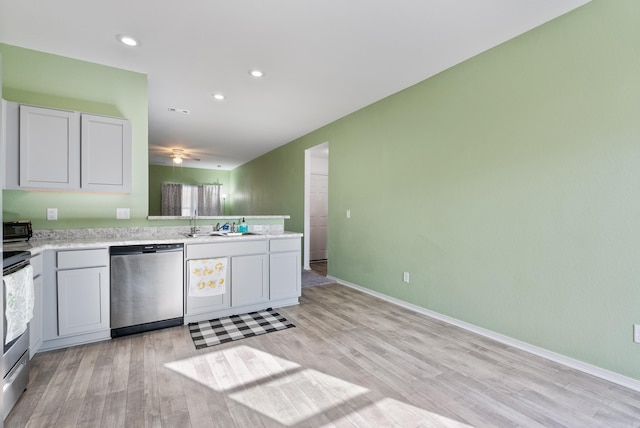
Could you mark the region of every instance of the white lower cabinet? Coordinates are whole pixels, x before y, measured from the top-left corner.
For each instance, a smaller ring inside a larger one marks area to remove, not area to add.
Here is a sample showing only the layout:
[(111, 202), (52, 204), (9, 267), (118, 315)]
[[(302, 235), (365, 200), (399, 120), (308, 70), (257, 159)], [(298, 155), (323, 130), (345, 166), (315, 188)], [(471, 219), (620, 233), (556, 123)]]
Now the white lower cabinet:
[(62, 336), (105, 330), (110, 328), (109, 318), (110, 314), (109, 283), (109, 269), (105, 266), (97, 267), (58, 271), (57, 278), (58, 324), (58, 334)]
[(301, 294), (301, 242), (300, 238), (288, 238), (286, 239), (271, 239), (270, 244), (269, 268), (270, 274), (269, 282), (270, 284), (270, 300), (273, 302), (280, 301), (282, 306), (296, 303)]
[[(187, 244), (186, 251), (185, 306), (185, 322), (194, 322), (266, 308), (268, 297), (268, 265), (267, 261), (268, 241), (262, 239), (225, 242), (194, 244)], [(226, 288), (224, 293), (216, 296), (198, 296), (190, 295), (189, 290), (190, 275), (189, 270), (189, 260), (220, 259), (226, 261)]]
[[(185, 321), (190, 317), (196, 316), (200, 314), (205, 314), (225, 310), (231, 307), (230, 292), (230, 272), (227, 267), (225, 281), (226, 285), (225, 292), (217, 295), (209, 296), (191, 296), (189, 292), (189, 283), (191, 276), (189, 270), (193, 268), (187, 259), (185, 271), (186, 273), (184, 294), (185, 308)], [(201, 254), (200, 257), (191, 260), (205, 259), (210, 257)]]
[(107, 248), (66, 251), (45, 251), (45, 279), (43, 291), (43, 341), (41, 350), (53, 349), (110, 338), (110, 314), (109, 253)]
[(270, 253), (270, 300), (274, 300), (297, 299), (301, 294), (301, 267), (300, 252), (286, 252), (282, 253)]
[[(301, 258), (300, 237), (269, 239), (261, 238), (185, 244), (184, 323), (196, 322), (220, 317), (297, 304), (301, 288)], [(35, 276), (36, 306), (30, 334), (32, 353), (107, 339), (111, 338), (110, 321), (110, 263), (108, 247), (76, 250), (45, 250), (40, 261), (34, 260), (43, 265), (42, 275)], [(219, 295), (199, 296), (189, 294), (190, 261), (220, 259), (226, 263), (225, 291)]]
[(267, 258), (266, 254), (259, 254), (257, 255), (231, 257), (231, 301), (232, 307), (238, 307), (247, 306), (265, 303), (269, 300), (268, 285), (268, 281)]
[(33, 317), (29, 324), (29, 340), (30, 358), (32, 358), (38, 351), (42, 345), (43, 339), (43, 333), (42, 312), (43, 308), (42, 304), (43, 294), (43, 258), (42, 254), (36, 254), (31, 259), (31, 264), (33, 268), (34, 296), (34, 302)]

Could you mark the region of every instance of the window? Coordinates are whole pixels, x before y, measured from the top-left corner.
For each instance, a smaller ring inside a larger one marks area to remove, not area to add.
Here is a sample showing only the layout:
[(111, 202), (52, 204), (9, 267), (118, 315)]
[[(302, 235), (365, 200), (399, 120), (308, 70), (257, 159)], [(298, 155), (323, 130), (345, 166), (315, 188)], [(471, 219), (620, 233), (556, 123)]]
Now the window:
[[(181, 208), (181, 216), (194, 216), (198, 214), (198, 186), (192, 185), (182, 185)], [(201, 213), (200, 213), (200, 215), (206, 215)]]
[(194, 185), (170, 183), (162, 183), (162, 216), (214, 216), (221, 215), (220, 184), (208, 185)]

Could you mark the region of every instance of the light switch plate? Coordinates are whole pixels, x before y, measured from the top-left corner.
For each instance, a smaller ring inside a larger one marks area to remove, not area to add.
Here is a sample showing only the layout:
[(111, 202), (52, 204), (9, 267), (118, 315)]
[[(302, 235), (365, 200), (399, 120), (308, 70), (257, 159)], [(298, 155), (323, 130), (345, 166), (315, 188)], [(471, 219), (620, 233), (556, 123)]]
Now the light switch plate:
[(57, 220), (57, 208), (47, 208), (47, 212), (46, 210), (47, 216), (47, 220)]
[(346, 218), (350, 219), (351, 215), (351, 211), (352, 210), (348, 209), (346, 211)]
[(640, 343), (640, 324), (634, 324), (633, 328), (634, 338), (634, 342), (636, 343)]
[(117, 208), (116, 211), (116, 219), (130, 219), (130, 209), (128, 208)]

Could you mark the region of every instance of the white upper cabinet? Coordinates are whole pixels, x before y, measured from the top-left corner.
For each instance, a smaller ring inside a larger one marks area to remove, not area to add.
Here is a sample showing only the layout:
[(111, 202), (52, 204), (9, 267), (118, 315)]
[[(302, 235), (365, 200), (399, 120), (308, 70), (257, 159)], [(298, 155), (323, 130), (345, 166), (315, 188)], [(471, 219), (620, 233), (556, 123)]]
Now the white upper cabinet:
[(132, 146), (130, 121), (123, 118), (111, 117), (5, 102), (6, 112), (4, 119), (6, 127), (5, 189), (31, 189), (131, 193), (131, 154)]
[(125, 119), (86, 114), (82, 114), (81, 123), (81, 152), (82, 156), (81, 185), (83, 190), (130, 193), (131, 189), (131, 133), (130, 122)]
[(31, 106), (20, 105), (19, 151), (20, 157), (19, 182), (20, 188), (73, 190), (79, 188), (80, 180), (79, 134), (78, 123), (79, 113)]

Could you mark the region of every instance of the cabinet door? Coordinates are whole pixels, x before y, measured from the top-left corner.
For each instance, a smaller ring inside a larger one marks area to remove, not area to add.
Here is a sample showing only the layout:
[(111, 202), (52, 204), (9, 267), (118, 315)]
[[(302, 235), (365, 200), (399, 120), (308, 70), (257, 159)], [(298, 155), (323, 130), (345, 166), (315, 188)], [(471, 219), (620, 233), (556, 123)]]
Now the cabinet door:
[(43, 277), (40, 275), (33, 279), (34, 285), (34, 302), (33, 317), (29, 324), (30, 344), (30, 357), (31, 359), (40, 348), (43, 342), (42, 304), (43, 294), (42, 296), (43, 288)]
[(267, 262), (266, 255), (254, 255), (250, 256), (237, 256), (231, 258), (231, 288), (232, 292), (231, 303), (232, 307), (237, 307), (261, 303), (268, 301)]
[(34, 254), (30, 260), (33, 271), (34, 295), (34, 302), (33, 317), (29, 323), (29, 342), (30, 358), (32, 358), (38, 351), (42, 345), (44, 333), (43, 326), (43, 282), (44, 260), (43, 254)]
[(4, 167), (4, 177), (3, 189), (19, 189), (19, 104), (1, 99), (2, 110), (0, 139), (1, 143), (0, 151), (4, 154), (4, 162), (0, 164)]
[(60, 336), (90, 332), (109, 329), (109, 275), (107, 266), (81, 269), (61, 271), (57, 272), (58, 310), (58, 332)]
[(279, 300), (299, 297), (301, 293), (301, 272), (300, 251), (295, 252), (275, 253), (270, 254), (269, 279), (270, 277), (270, 300)]
[[(187, 261), (187, 265), (185, 269), (186, 273), (185, 289), (184, 292), (186, 303), (186, 308), (185, 315), (188, 316), (211, 312), (230, 308), (231, 304), (230, 300), (231, 296), (230, 286), (226, 287), (225, 293), (213, 296), (191, 296), (189, 293), (190, 282), (189, 266)], [(227, 268), (226, 278), (225, 280), (226, 284), (230, 284), (230, 270)]]
[(126, 119), (92, 115), (88, 114), (82, 114), (81, 125), (82, 170), (81, 185), (82, 190), (116, 192), (124, 192), (129, 193), (131, 189), (131, 133), (130, 122)]
[(66, 111), (30, 106), (20, 105), (20, 163), (19, 184), (21, 188), (53, 189), (78, 189), (80, 184), (80, 173), (79, 116), (77, 112)]

